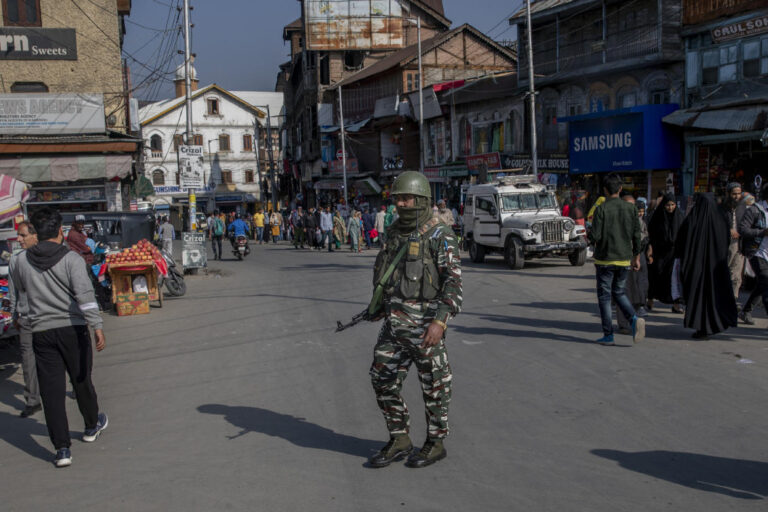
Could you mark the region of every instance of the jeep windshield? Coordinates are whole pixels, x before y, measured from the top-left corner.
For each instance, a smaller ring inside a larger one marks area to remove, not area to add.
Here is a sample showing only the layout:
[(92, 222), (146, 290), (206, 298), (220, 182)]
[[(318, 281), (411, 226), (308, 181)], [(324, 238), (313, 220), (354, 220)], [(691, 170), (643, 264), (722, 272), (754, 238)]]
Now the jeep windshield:
[(532, 193), (520, 194), (507, 194), (501, 196), (502, 210), (507, 211), (533, 210), (552, 209), (557, 208), (557, 201), (553, 194), (544, 192), (539, 194)]

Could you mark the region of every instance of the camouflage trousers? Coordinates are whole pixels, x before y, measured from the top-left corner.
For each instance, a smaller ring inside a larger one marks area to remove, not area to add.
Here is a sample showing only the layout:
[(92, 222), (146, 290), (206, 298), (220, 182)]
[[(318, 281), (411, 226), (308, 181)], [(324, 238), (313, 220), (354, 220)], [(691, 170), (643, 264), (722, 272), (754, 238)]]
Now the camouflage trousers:
[(416, 366), (425, 404), (428, 437), (442, 439), (448, 435), (448, 410), (451, 394), (451, 384), (452, 376), (444, 340), (440, 341), (438, 345), (424, 349), (420, 346), (423, 340), (417, 336), (423, 334), (423, 329), (416, 329), (413, 337), (405, 338), (395, 336), (388, 322), (384, 322), (374, 349), (374, 357), (370, 372), (373, 387), (378, 405), (382, 412), (390, 434), (398, 434), (409, 433), (410, 421), (408, 409), (401, 395), (402, 386), (412, 364)]

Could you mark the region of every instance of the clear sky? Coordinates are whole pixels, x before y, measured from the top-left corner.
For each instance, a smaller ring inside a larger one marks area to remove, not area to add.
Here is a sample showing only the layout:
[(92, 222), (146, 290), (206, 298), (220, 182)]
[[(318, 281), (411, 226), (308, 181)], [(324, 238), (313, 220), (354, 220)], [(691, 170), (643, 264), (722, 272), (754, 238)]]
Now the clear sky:
[[(195, 65), (201, 85), (216, 83), (230, 90), (274, 90), (279, 64), (288, 60), (289, 48), (282, 42), (282, 28), (300, 16), (300, 3), (296, 0), (190, 0), (192, 7), (192, 51), (198, 56)], [(138, 0), (133, 2), (131, 15), (127, 18), (124, 50), (132, 71), (133, 86), (138, 87), (135, 94), (140, 99), (162, 99), (173, 96), (173, 70), (184, 60), (176, 51), (184, 49), (183, 40), (178, 31), (168, 27), (181, 26), (181, 15), (175, 8), (183, 0)], [(521, 6), (523, 0), (444, 0), (446, 16), (457, 26), (467, 22), (497, 40), (512, 39), (514, 31), (509, 27), (507, 17)]]

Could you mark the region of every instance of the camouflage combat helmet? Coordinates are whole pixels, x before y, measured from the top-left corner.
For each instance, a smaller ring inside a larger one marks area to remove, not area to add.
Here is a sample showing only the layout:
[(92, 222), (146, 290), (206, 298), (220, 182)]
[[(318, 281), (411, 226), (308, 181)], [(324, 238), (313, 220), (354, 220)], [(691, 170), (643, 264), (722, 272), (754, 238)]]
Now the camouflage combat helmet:
[(429, 183), (427, 179), (422, 173), (414, 171), (406, 171), (399, 175), (394, 181), (391, 191), (391, 195), (396, 196), (396, 195), (407, 194), (429, 198), (431, 198), (431, 192)]

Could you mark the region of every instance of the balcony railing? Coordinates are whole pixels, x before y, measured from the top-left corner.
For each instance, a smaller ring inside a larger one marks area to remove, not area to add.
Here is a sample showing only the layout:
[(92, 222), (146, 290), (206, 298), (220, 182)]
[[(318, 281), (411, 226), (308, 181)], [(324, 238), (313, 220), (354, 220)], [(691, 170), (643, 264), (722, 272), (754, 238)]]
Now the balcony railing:
[(162, 158), (163, 156), (163, 152), (160, 150), (153, 150), (155, 149), (151, 150), (151, 157), (154, 158)]

